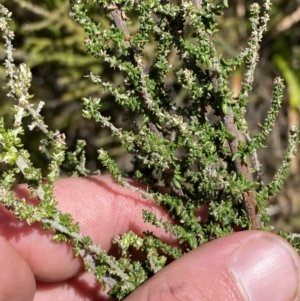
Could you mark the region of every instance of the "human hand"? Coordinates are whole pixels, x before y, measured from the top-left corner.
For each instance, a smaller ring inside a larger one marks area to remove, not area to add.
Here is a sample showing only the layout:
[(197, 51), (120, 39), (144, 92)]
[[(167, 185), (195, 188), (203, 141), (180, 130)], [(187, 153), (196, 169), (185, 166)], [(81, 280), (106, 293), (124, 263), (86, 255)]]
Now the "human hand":
[[(300, 261), (297, 254), (287, 242), (274, 234), (257, 231), (243, 231), (211, 242), (189, 253), (166, 267), (146, 282), (128, 297), (125, 301), (150, 300), (160, 300), (247, 301), (296, 301), (300, 299), (299, 284)], [(18, 220), (2, 207), (0, 213), (0, 258), (1, 262), (0, 285), (0, 300), (33, 300), (37, 301), (56, 300), (86, 300), (109, 300), (94, 276), (83, 271), (83, 264), (81, 258), (74, 258), (71, 245), (52, 241), (50, 231), (43, 231), (38, 224), (30, 226)], [(82, 234), (89, 236), (106, 251), (111, 249), (111, 238), (130, 230), (140, 234), (145, 230), (153, 231), (155, 235), (170, 243), (176, 243), (171, 235), (164, 234), (164, 230), (156, 228), (143, 222), (141, 212), (142, 208), (150, 209), (162, 217), (168, 217), (153, 202), (142, 199), (139, 195), (114, 183), (110, 176), (60, 179), (55, 185), (55, 195), (61, 211), (71, 213), (75, 220), (79, 222)], [(18, 186), (15, 191), (18, 196), (29, 197), (25, 186)]]

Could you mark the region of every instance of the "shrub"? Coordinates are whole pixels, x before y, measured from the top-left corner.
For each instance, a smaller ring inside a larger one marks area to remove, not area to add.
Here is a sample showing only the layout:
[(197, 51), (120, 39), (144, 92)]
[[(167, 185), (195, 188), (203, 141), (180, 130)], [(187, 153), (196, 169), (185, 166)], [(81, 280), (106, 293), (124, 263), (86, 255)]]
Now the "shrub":
[[(122, 299), (148, 278), (167, 264), (167, 257), (175, 260), (187, 252), (216, 238), (245, 229), (258, 229), (271, 230), (267, 213), (267, 200), (279, 191), (288, 173), (289, 164), (295, 152), (298, 139), (298, 130), (293, 125), (290, 130), (289, 146), (281, 166), (270, 183), (265, 185), (261, 178), (257, 150), (262, 147), (278, 116), (284, 87), (282, 79), (275, 78), (272, 105), (259, 133), (250, 135), (245, 118), (246, 107), (253, 88), (254, 73), (259, 57), (259, 47), (268, 22), (271, 3), (266, 0), (263, 7), (253, 3), (250, 8), (250, 18), (251, 32), (247, 46), (234, 57), (226, 57), (219, 52), (214, 38), (218, 31), (218, 18), (228, 6), (227, 1), (182, 1), (181, 5), (168, 1), (148, 1), (120, 0), (110, 3), (101, 0), (93, 1), (103, 16), (102, 21), (94, 21), (89, 14), (85, 1), (74, 0), (70, 2), (72, 16), (86, 32), (84, 43), (89, 54), (106, 62), (112, 72), (117, 72), (122, 80), (116, 85), (114, 81), (92, 72), (87, 77), (103, 92), (109, 93), (120, 106), (124, 107), (123, 129), (110, 122), (110, 118), (101, 114), (101, 99), (94, 97), (83, 98), (83, 116), (109, 129), (132, 156), (131, 167), (124, 174), (105, 150), (99, 149), (98, 158), (119, 184), (140, 193), (143, 197), (151, 199), (168, 211), (173, 221), (159, 219), (150, 211), (141, 211), (144, 221), (172, 233), (178, 240), (182, 248), (176, 249), (161, 241), (150, 232), (145, 232), (143, 238), (132, 232), (115, 238), (114, 242), (120, 250), (120, 256), (116, 258), (107, 254), (88, 237), (84, 237), (70, 215), (59, 211), (53, 195), (53, 186), (63, 170), (71, 170), (72, 176), (83, 176), (95, 173), (88, 170), (85, 165), (85, 141), (79, 140), (75, 152), (67, 151), (64, 134), (49, 128), (41, 113), (43, 101), (36, 106), (31, 104), (29, 90), (32, 78), (30, 69), (23, 63), (18, 66), (14, 64), (12, 42), (14, 35), (10, 27), (10, 12), (0, 5), (0, 27), (3, 33), (7, 57), (5, 61), (8, 96), (14, 99), (14, 124), (9, 126), (0, 118), (0, 162), (9, 167), (1, 176), (1, 203), (19, 218), (30, 223), (41, 222), (45, 229), (51, 229), (55, 232), (53, 240), (73, 243), (74, 253), (82, 256), (87, 270), (92, 271), (100, 282), (110, 287), (110, 296)], [(49, 160), (47, 175), (43, 175), (40, 168), (32, 164), (29, 152), (22, 146), (22, 135), (28, 131), (39, 130), (44, 137), (40, 142), (40, 148), (47, 156)], [(38, 196), (39, 204), (35, 206), (15, 197), (11, 189), (20, 173), (27, 184), (32, 194)], [(235, 70), (242, 68), (246, 69), (239, 94), (234, 96), (230, 87), (230, 79)], [(142, 251), (146, 256), (145, 262), (135, 261), (130, 256), (132, 248)], [(208, 221), (201, 221), (196, 214), (202, 205), (208, 207)], [(145, 191), (127, 181), (125, 175), (147, 186)], [(299, 249), (295, 234), (282, 234)], [(148, 55), (148, 45), (153, 45), (154, 57)], [(25, 120), (30, 120), (29, 128), (25, 127)]]

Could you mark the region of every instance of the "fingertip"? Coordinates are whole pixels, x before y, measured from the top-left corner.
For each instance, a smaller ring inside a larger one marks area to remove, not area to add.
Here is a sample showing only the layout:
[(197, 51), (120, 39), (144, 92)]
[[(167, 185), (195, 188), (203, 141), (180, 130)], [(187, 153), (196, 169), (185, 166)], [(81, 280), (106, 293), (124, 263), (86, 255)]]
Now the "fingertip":
[[(17, 219), (12, 213), (1, 208), (0, 215), (1, 215), (0, 224), (0, 234), (2, 238), (12, 246), (17, 253), (26, 261), (35, 277), (40, 280), (49, 281), (59, 281), (67, 279), (73, 276), (83, 269), (83, 263), (80, 257), (75, 258), (72, 250), (72, 246), (70, 243), (60, 242), (56, 242), (52, 239), (53, 233), (51, 230), (44, 231), (40, 223), (29, 225), (24, 221)], [(23, 192), (19, 189), (21, 194)]]
[(4, 238), (0, 236), (0, 261), (1, 265), (0, 282), (0, 301), (9, 301), (13, 300), (16, 301), (21, 300), (19, 301), (33, 300), (35, 292), (35, 279), (33, 274), (29, 266), (26, 262), (14, 249)]
[(287, 241), (274, 234), (265, 232), (257, 232), (257, 236), (255, 235), (242, 245), (235, 250), (230, 256), (228, 263), (228, 267), (241, 294), (246, 300), (265, 301), (265, 300), (280, 301), (285, 300), (290, 301), (299, 300), (300, 293), (299, 291), (300, 269), (300, 263), (298, 254)]
[(126, 301), (143, 300), (200, 300), (213, 301), (217, 300), (250, 301), (270, 300), (275, 301), (297, 301), (300, 297), (299, 289), (300, 271), (300, 263), (298, 253), (284, 240), (275, 234), (259, 231), (244, 231), (227, 236), (207, 244), (185, 255), (162, 270), (141, 286), (126, 299)]

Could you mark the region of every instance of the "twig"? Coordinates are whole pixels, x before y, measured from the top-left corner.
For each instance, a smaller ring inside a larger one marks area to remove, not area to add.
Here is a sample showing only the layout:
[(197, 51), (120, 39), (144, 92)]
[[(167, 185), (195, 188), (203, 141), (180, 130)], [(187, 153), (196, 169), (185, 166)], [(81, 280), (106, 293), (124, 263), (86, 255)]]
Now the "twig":
[[(151, 108), (153, 101), (151, 100), (151, 96), (147, 89), (145, 72), (142, 59), (137, 50), (133, 48), (134, 55), (134, 59), (137, 65), (140, 75), (141, 91), (141, 95), (145, 102), (147, 106), (147, 108)], [(122, 10), (117, 5), (113, 4), (108, 7), (111, 9), (111, 16), (115, 24), (118, 28), (122, 30), (125, 36), (125, 42), (127, 47), (130, 47), (130, 34), (126, 22), (125, 16)], [(181, 198), (185, 196), (181, 188), (176, 188), (172, 181), (173, 171), (169, 171), (170, 176), (167, 178), (167, 183), (172, 193), (173, 193)], [(158, 130), (154, 123), (150, 121), (149, 126), (150, 131), (159, 137), (163, 138), (163, 134)], [(202, 0), (196, 0), (194, 1), (200, 8), (202, 4)]]
[(276, 29), (277, 32), (282, 32), (290, 28), (291, 27), (296, 23), (300, 21), (300, 6), (298, 6), (298, 8), (291, 14), (285, 17), (277, 24)]
[[(258, 229), (261, 227), (254, 190), (252, 188), (251, 190), (243, 192), (242, 196), (244, 205), (251, 224), (251, 229)], [(235, 122), (234, 115), (231, 107), (229, 105), (227, 114), (222, 113), (222, 118), (224, 122), (225, 128), (235, 136), (235, 138), (228, 141), (230, 150), (233, 157), (238, 151), (238, 147), (240, 139), (239, 135), (239, 131)], [(214, 51), (215, 55), (212, 61), (212, 65), (210, 73), (210, 77), (213, 85), (213, 90), (216, 98), (219, 90), (220, 72), (220, 66), (219, 61), (216, 50), (212, 42), (211, 41), (211, 46)], [(246, 180), (250, 181), (250, 174), (248, 165), (239, 158), (237, 158), (234, 163), (235, 169), (238, 175), (244, 176)]]
[[(244, 203), (251, 225), (252, 229), (259, 229), (261, 225), (260, 226), (260, 221), (257, 209), (256, 201), (255, 196), (255, 192), (252, 190), (243, 192), (243, 199)], [(224, 124), (226, 129), (232, 133), (233, 133), (236, 138), (230, 141), (229, 140), (229, 145), (231, 152), (233, 156), (238, 152), (239, 136), (239, 132), (236, 124), (235, 123), (233, 112), (231, 108), (229, 108), (228, 113), (223, 116)], [(234, 163), (236, 171), (238, 175), (243, 175), (250, 182), (250, 173), (247, 164), (243, 162), (239, 157)]]
[(202, 0), (192, 0), (192, 1), (196, 7), (197, 9), (201, 10), (202, 8)]
[[(248, 216), (251, 224), (251, 229), (260, 229), (260, 222), (259, 217), (257, 213), (257, 208), (256, 204), (255, 193), (252, 189), (243, 193), (243, 200), (246, 210)], [(228, 113), (223, 116), (224, 124), (227, 130), (231, 132), (236, 138), (230, 141), (229, 142), (230, 149), (233, 156), (238, 152), (239, 136), (239, 132), (234, 120), (233, 110), (229, 107)], [(122, 30), (125, 35), (126, 42), (126, 46), (129, 47), (130, 33), (129, 33), (124, 15), (121, 9), (117, 5), (113, 4), (108, 8), (111, 9), (111, 16), (116, 26)], [(211, 78), (213, 85), (215, 94), (217, 94), (219, 85), (219, 77), (220, 75), (218, 67), (219, 65), (219, 60), (213, 43), (211, 43), (215, 53), (211, 70)], [(250, 173), (247, 165), (239, 158), (235, 162), (235, 168), (238, 175), (242, 175), (248, 180), (250, 180)], [(135, 52), (135, 59), (141, 74), (142, 94), (147, 102), (148, 94), (149, 96), (146, 86), (144, 75), (144, 71), (141, 66), (139, 57), (136, 57), (137, 54)], [(202, 0), (193, 0), (194, 5), (200, 10), (202, 6)]]

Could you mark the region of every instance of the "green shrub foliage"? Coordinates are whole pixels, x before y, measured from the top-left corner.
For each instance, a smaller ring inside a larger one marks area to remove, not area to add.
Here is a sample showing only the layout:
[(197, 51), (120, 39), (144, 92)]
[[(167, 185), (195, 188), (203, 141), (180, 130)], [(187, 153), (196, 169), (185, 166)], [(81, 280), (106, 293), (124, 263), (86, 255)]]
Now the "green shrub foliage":
[[(93, 61), (104, 61), (111, 74), (118, 73), (119, 81), (91, 70), (87, 77), (101, 91), (108, 94), (122, 107), (124, 128), (112, 123), (109, 117), (102, 115), (100, 98), (86, 96), (83, 100), (83, 116), (96, 122), (111, 132), (132, 157), (131, 167), (124, 174), (104, 149), (98, 149), (98, 159), (119, 184), (140, 193), (145, 198), (149, 198), (168, 211), (172, 221), (160, 219), (152, 212), (145, 210), (141, 213), (145, 222), (162, 228), (176, 237), (182, 248), (176, 249), (165, 243), (148, 231), (141, 237), (132, 232), (116, 237), (113, 242), (120, 249), (120, 256), (116, 258), (107, 254), (88, 237), (84, 237), (70, 215), (59, 211), (53, 195), (53, 183), (60, 177), (62, 168), (67, 166), (74, 177), (92, 174), (85, 166), (85, 141), (79, 140), (74, 152), (67, 149), (65, 135), (47, 125), (41, 113), (44, 103), (31, 104), (29, 90), (32, 78), (31, 71), (26, 64), (14, 65), (13, 32), (10, 27), (12, 14), (0, 4), (0, 23), (6, 51), (5, 66), (7, 80), (6, 91), (12, 102), (14, 124), (10, 125), (0, 118), (0, 163), (8, 167), (1, 175), (0, 201), (19, 218), (30, 223), (41, 222), (44, 228), (54, 230), (54, 240), (72, 242), (75, 255), (82, 256), (87, 270), (93, 272), (98, 280), (110, 289), (109, 295), (121, 300), (147, 279), (166, 265), (170, 258), (175, 260), (187, 252), (216, 238), (245, 229), (259, 229), (270, 230), (266, 208), (268, 199), (280, 190), (288, 173), (290, 162), (295, 152), (298, 139), (298, 130), (293, 125), (290, 130), (289, 145), (281, 166), (269, 184), (263, 183), (256, 151), (263, 146), (276, 121), (281, 104), (284, 85), (282, 79), (275, 78), (272, 105), (258, 134), (251, 135), (244, 117), (250, 94), (253, 88), (254, 73), (259, 57), (259, 47), (269, 19), (271, 3), (265, 0), (263, 7), (253, 3), (249, 9), (251, 31), (247, 45), (233, 57), (228, 57), (219, 52), (215, 38), (218, 32), (218, 20), (228, 5), (227, 1), (197, 0), (181, 2), (156, 0), (143, 1), (127, 0), (104, 1), (96, 0), (92, 3), (87, 1), (70, 0), (70, 15), (85, 31), (84, 44)], [(22, 135), (38, 130), (42, 136), (39, 147), (49, 160), (46, 176), (31, 161), (29, 152), (22, 145)], [(40, 203), (35, 206), (15, 197), (11, 189), (20, 174)], [(239, 95), (234, 95), (230, 88), (230, 78), (238, 68), (245, 70)], [(131, 248), (139, 250), (146, 255), (144, 262), (132, 260)], [(202, 205), (208, 208), (208, 219), (204, 221), (197, 215)], [(127, 181), (126, 176), (148, 186), (145, 191)], [(288, 239), (298, 248), (297, 235), (281, 234)], [(93, 16), (96, 9), (102, 16), (96, 20)]]

